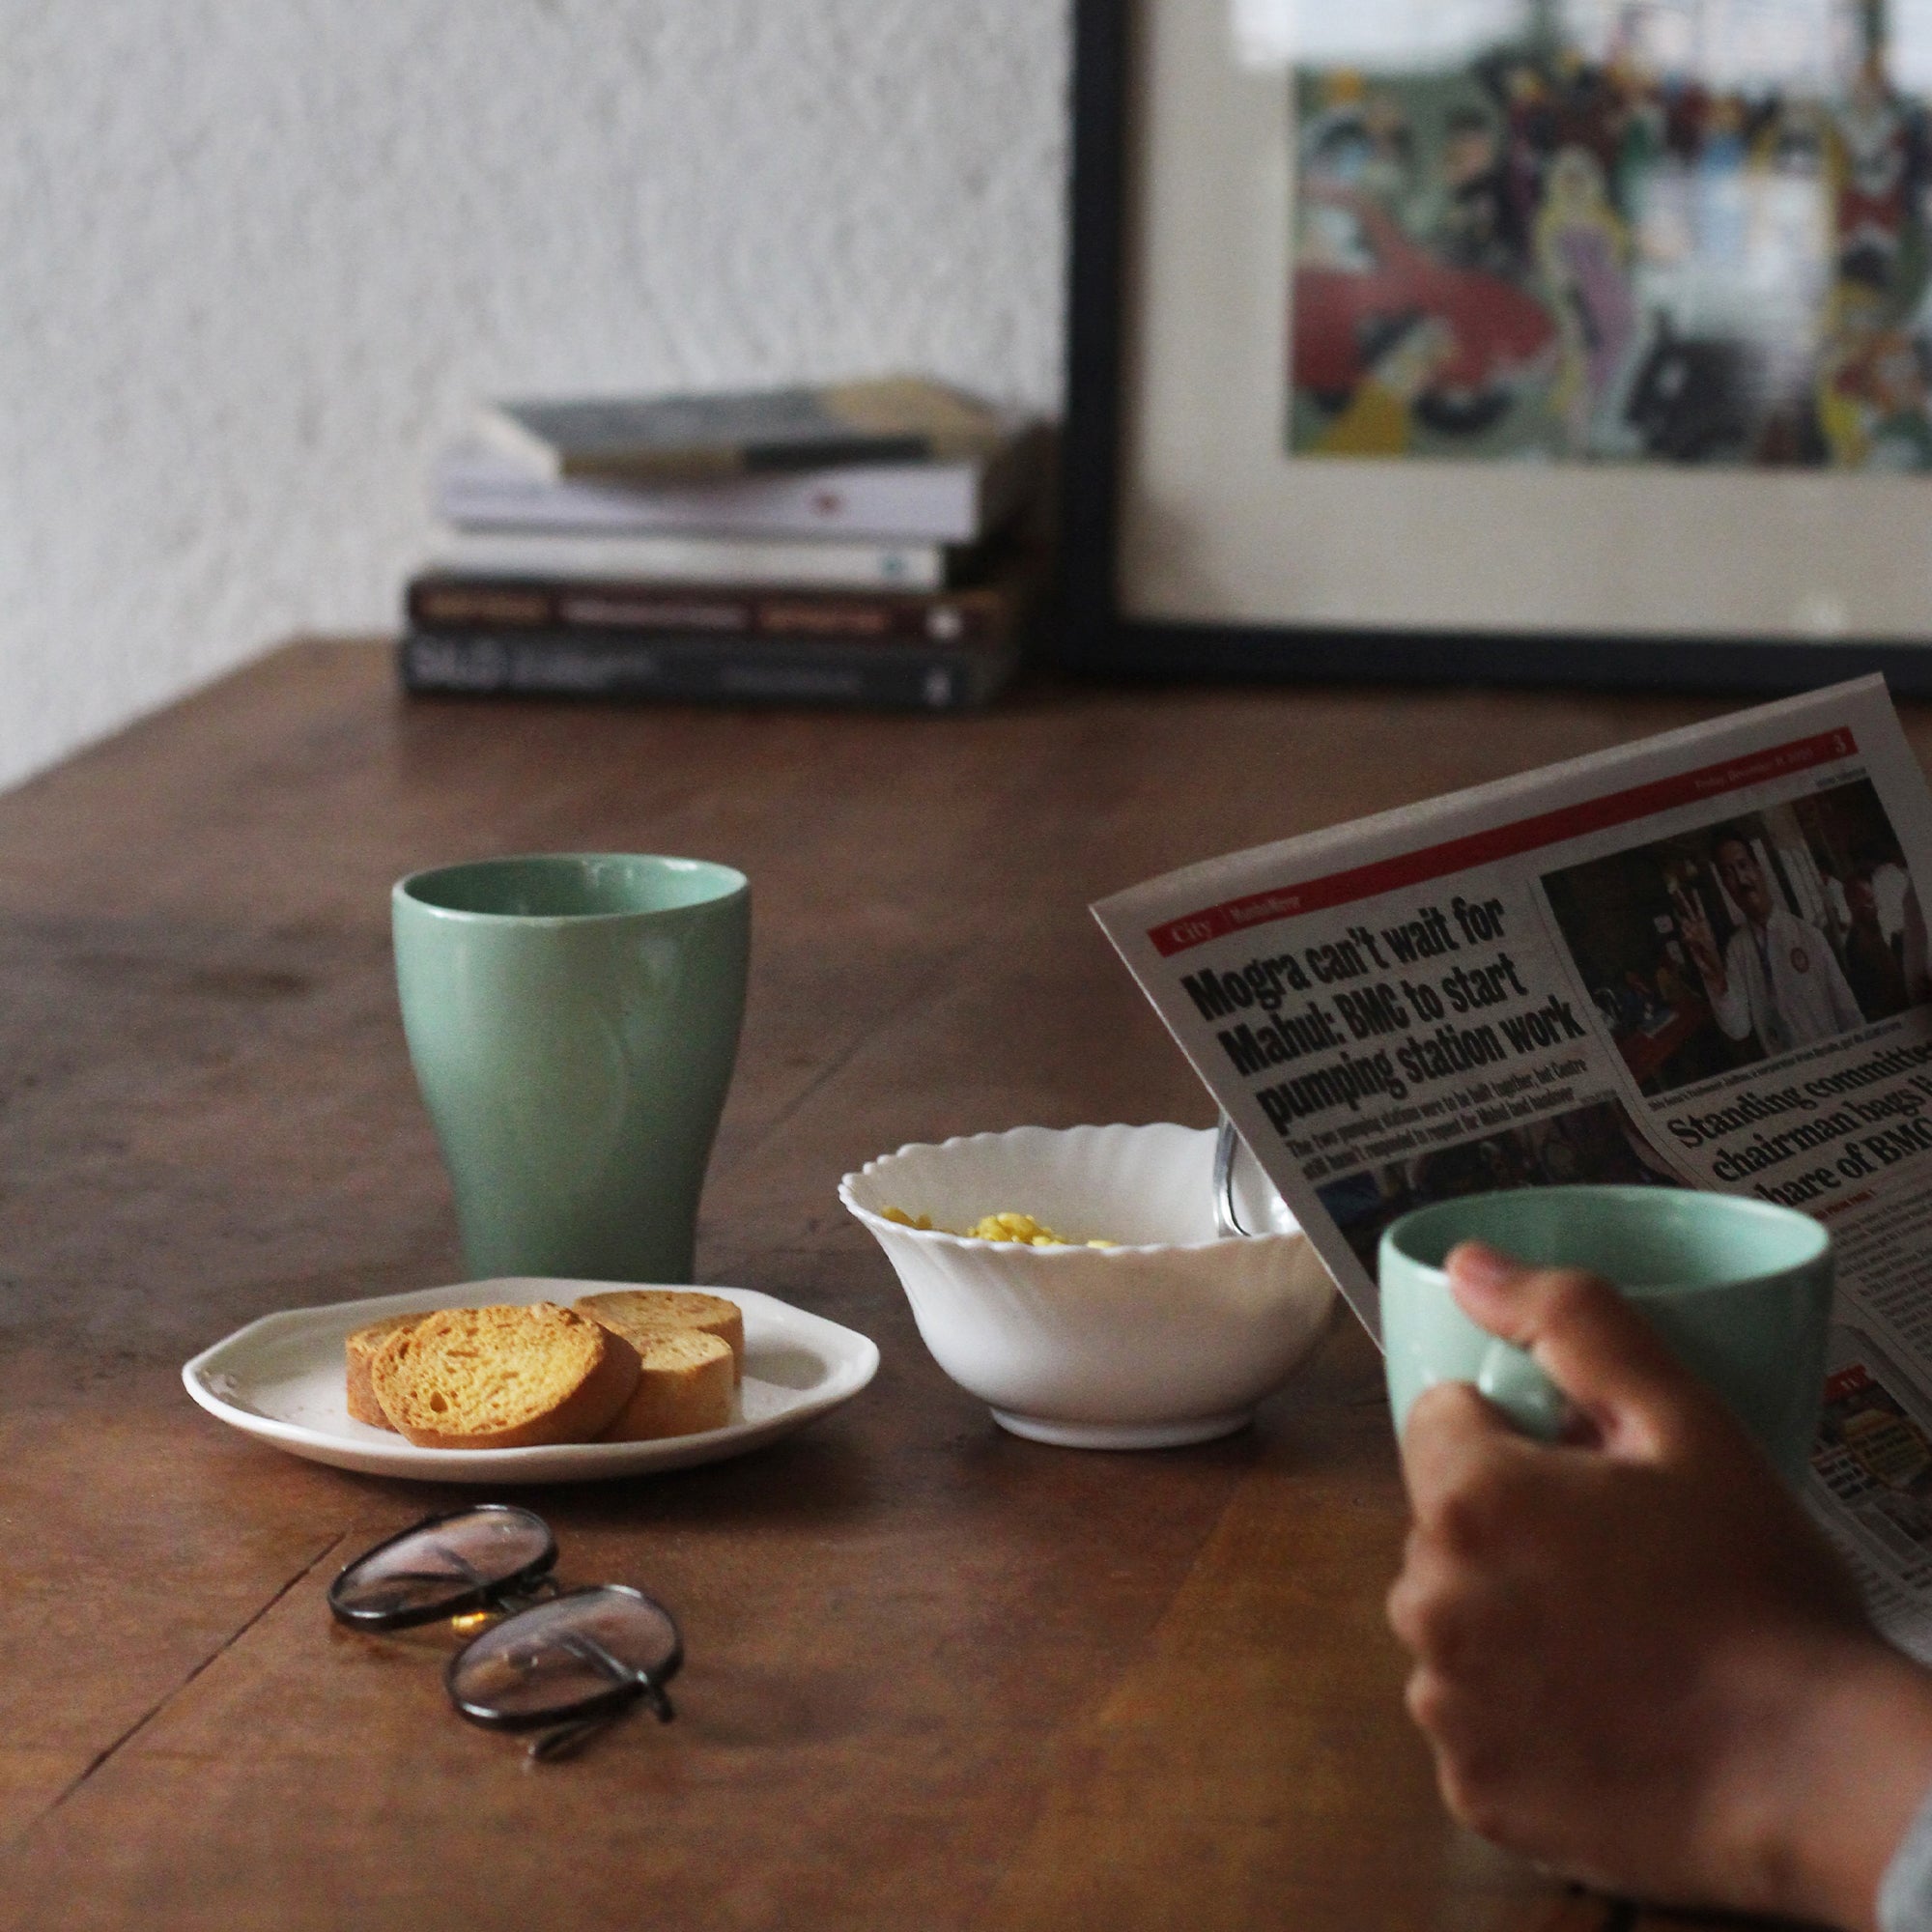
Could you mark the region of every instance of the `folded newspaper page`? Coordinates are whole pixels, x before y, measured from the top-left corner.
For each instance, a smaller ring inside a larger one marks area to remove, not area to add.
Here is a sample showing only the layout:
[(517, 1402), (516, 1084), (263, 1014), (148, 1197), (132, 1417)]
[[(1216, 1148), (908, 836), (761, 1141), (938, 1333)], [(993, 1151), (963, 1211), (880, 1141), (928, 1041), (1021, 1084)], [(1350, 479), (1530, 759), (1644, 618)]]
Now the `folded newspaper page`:
[(1296, 1214), (1356, 1313), (1379, 1341), (1374, 1257), (1382, 1229), (1407, 1208), (1472, 1192), (1571, 1182), (1616, 1182), (1739, 1191), (1804, 1209), (1833, 1227), (1840, 1262), (1836, 1327), (1810, 1497), (1894, 1640), (1932, 1662), (1932, 972), (1918, 880), (1932, 889), (1932, 797), (1876, 676), (1331, 830), (1192, 866), (1101, 901), (1094, 912), (1189, 1059)]

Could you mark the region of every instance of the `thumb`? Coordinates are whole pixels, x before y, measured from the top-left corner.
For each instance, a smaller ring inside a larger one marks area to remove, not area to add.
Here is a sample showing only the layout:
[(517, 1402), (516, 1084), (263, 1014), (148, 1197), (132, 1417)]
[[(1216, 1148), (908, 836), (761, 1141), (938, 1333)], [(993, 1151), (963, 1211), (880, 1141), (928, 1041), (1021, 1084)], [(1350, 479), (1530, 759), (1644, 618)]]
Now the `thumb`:
[(1643, 1316), (1603, 1278), (1577, 1269), (1534, 1268), (1481, 1242), (1465, 1241), (1451, 1252), (1445, 1265), (1457, 1302), (1477, 1324), (1525, 1350), (1594, 1427), (1605, 1447), (1656, 1455), (1710, 1416), (1717, 1400), (1677, 1361)]

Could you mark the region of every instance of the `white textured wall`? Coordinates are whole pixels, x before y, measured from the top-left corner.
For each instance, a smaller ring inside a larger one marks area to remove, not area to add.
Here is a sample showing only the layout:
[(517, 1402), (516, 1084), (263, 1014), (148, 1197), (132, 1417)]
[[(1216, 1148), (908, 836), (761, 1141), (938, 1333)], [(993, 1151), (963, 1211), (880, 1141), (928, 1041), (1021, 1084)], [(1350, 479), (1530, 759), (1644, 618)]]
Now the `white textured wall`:
[(920, 365), (1009, 399), (1051, 408), (1059, 393), (1067, 32), (1064, 0), (0, 0), (0, 783), (11, 781), (297, 631), (380, 628), (391, 623), (399, 581), (431, 538), (422, 487), (428, 457), (479, 394), (514, 390), (729, 384)]

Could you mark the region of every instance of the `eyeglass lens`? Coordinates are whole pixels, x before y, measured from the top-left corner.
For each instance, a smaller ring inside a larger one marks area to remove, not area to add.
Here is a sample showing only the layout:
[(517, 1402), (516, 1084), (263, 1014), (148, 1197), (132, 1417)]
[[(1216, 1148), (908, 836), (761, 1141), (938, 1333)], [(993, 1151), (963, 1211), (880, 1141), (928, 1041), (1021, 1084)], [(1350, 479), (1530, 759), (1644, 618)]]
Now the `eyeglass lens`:
[(481, 1602), (504, 1586), (545, 1575), (556, 1560), (556, 1547), (548, 1526), (530, 1512), (509, 1506), (482, 1505), (424, 1522), (384, 1543), (345, 1568), (329, 1590), (330, 1608), (345, 1622), (390, 1627), (428, 1620)]
[(646, 1694), (668, 1717), (661, 1690), (682, 1662), (681, 1638), (670, 1613), (653, 1600), (625, 1586), (608, 1585), (574, 1591), (516, 1614), (480, 1634), (449, 1663), (448, 1691), (465, 1715), (483, 1722), (521, 1727), (554, 1721), (592, 1709)]

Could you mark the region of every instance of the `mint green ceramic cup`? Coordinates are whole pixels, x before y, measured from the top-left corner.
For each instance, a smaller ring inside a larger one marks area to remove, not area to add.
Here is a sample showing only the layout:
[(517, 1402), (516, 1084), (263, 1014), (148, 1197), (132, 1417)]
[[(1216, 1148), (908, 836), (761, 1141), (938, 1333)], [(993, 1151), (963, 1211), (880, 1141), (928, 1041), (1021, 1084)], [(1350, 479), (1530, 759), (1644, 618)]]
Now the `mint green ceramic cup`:
[(1696, 1191), (1629, 1186), (1537, 1187), (1467, 1197), (1417, 1209), (1398, 1219), (1382, 1235), (1378, 1261), (1387, 1383), (1398, 1434), (1420, 1391), (1441, 1380), (1470, 1381), (1530, 1434), (1549, 1440), (1565, 1417), (1563, 1397), (1524, 1351), (1485, 1332), (1456, 1306), (1441, 1264), (1460, 1241), (1478, 1238), (1531, 1264), (1584, 1268), (1605, 1277), (1640, 1309), (1681, 1361), (1720, 1394), (1790, 1483), (1804, 1475), (1819, 1416), (1834, 1276), (1832, 1237), (1820, 1224), (1800, 1212), (1760, 1201)]
[(745, 1001), (751, 894), (745, 875), (725, 866), (679, 858), (612, 854), (566, 854), (497, 859), (413, 873), (392, 888), (392, 920), (401, 1009), (412, 1065), (453, 1183), (466, 1264), (474, 1278), (522, 1274), (677, 1283), (691, 1280), (696, 1214), (706, 1165), (733, 1067)]

